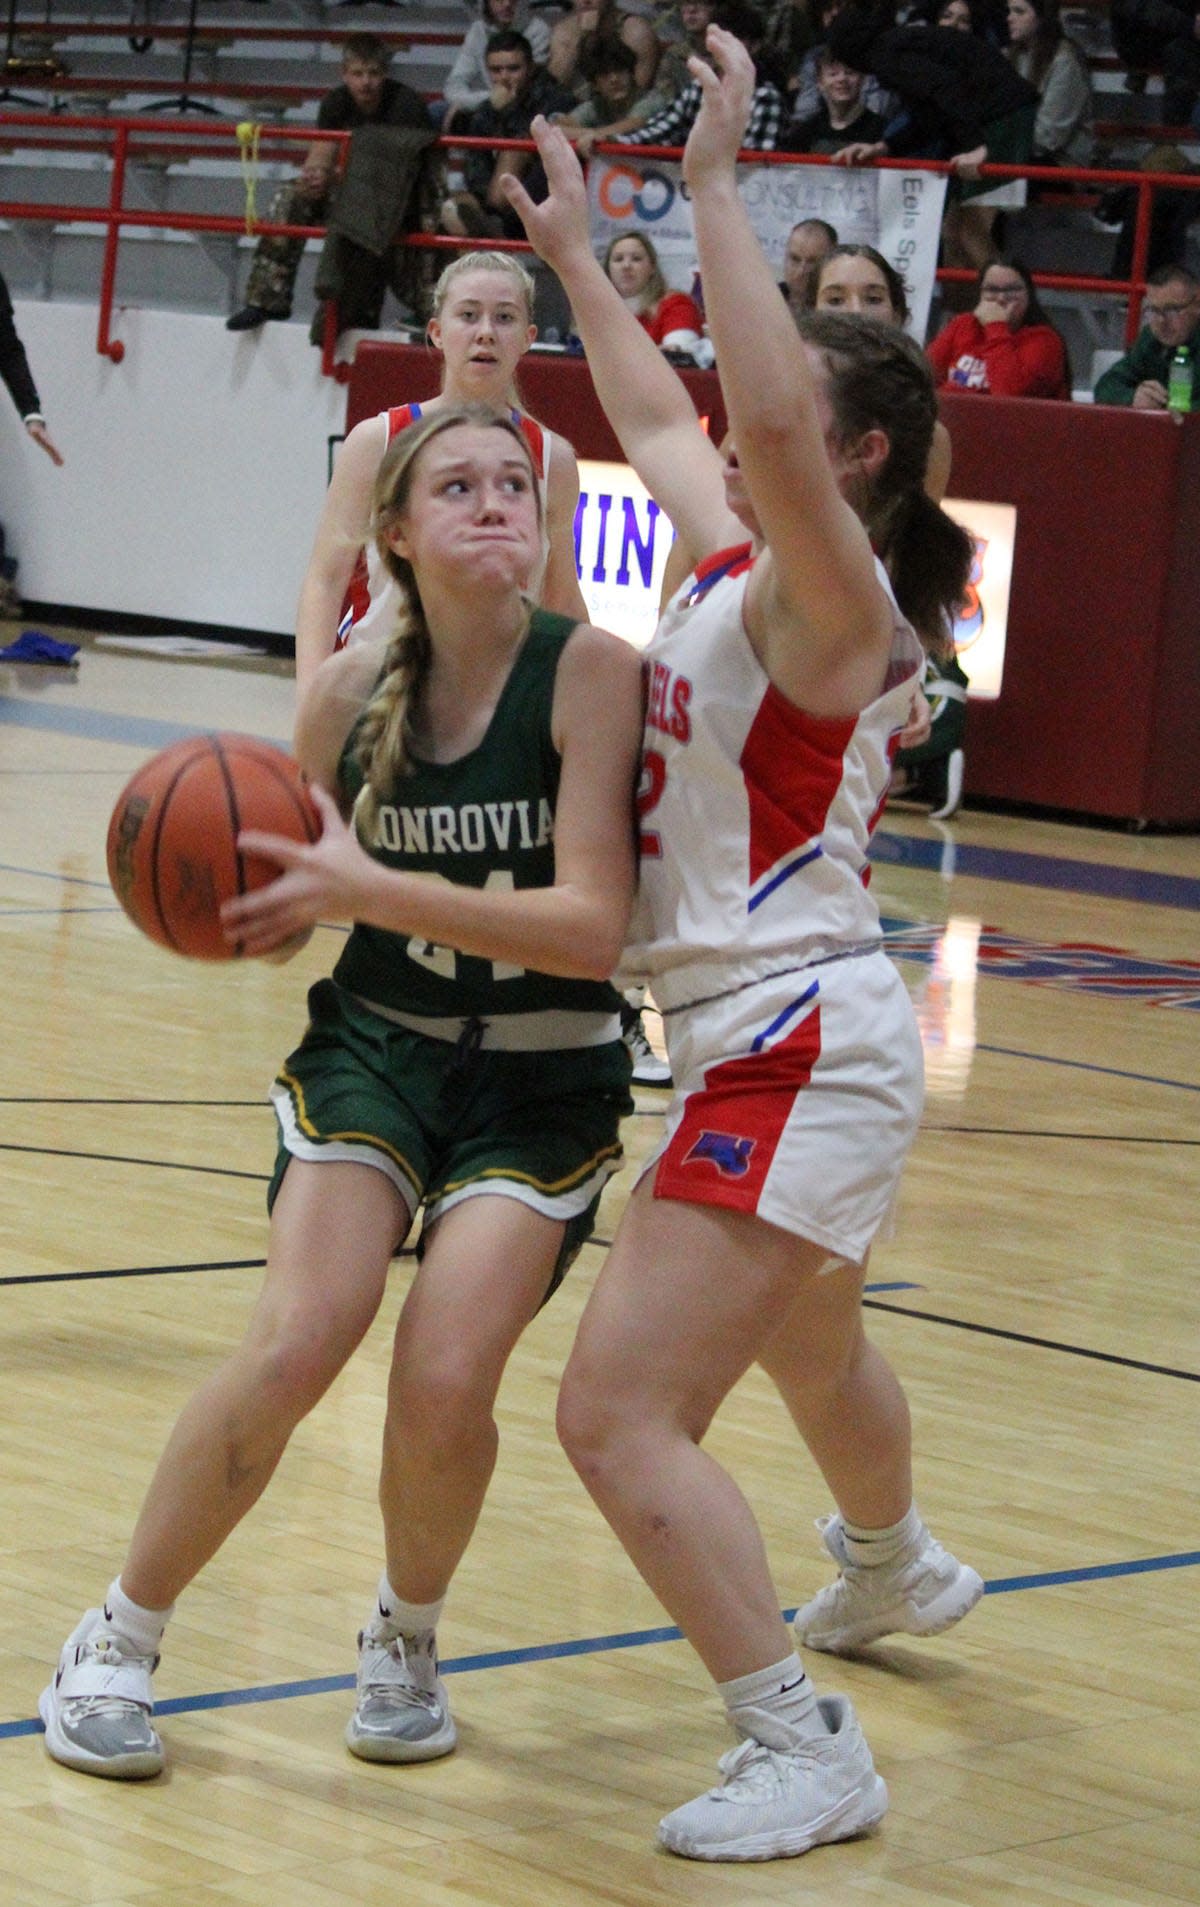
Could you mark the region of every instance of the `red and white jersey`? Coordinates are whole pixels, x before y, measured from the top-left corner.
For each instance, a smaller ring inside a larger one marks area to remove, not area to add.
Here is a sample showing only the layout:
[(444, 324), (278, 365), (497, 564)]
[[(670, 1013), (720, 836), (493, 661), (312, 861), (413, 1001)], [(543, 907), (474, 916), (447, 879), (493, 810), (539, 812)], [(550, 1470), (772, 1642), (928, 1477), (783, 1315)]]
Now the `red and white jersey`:
[(883, 692), (856, 716), (834, 720), (815, 718), (794, 705), (773, 685), (752, 650), (743, 622), (744, 595), (752, 557), (749, 545), (708, 558), (670, 601), (647, 653), (648, 699), (639, 797), (640, 885), (621, 975), (651, 981), (655, 1002), (664, 1010), (692, 1005), (880, 940), (878, 909), (868, 892), (868, 841), (887, 797), (892, 759), (925, 660), (922, 646), (895, 604), (882, 564), (876, 567), (895, 614), (893, 641)]
[[(386, 643), (394, 632), (399, 606), (398, 586), (385, 567), (372, 539), (360, 549), (343, 604), (334, 647), (339, 650), (349, 643), (378, 638)], [(541, 498), (543, 525), (547, 509), (547, 482), (552, 438), (535, 420), (513, 408), (509, 415), (518, 424), (531, 452)], [(421, 418), (424, 409), (419, 403), (393, 407), (380, 414), (386, 421), (385, 451), (402, 431)]]

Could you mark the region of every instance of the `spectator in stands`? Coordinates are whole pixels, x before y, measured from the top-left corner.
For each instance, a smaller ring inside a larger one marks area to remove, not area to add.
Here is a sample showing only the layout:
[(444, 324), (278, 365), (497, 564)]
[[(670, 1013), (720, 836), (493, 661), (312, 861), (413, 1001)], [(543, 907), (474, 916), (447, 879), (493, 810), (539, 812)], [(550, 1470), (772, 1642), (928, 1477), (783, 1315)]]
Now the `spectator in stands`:
[(1200, 280), (1183, 265), (1166, 264), (1150, 275), (1143, 310), (1146, 325), (1126, 354), (1103, 374), (1094, 387), (1095, 402), (1158, 411), (1166, 409), (1169, 366), (1177, 351), (1186, 351), (1192, 367), (1194, 389), (1200, 397)]
[(1148, 66), (1161, 66), (1163, 73), (1162, 117), (1166, 125), (1183, 125), (1193, 116), (1200, 86), (1200, 11), (1193, 0), (1111, 0), (1111, 29), (1114, 48), (1128, 67), (1127, 82), (1131, 91), (1144, 91)]
[(799, 73), (805, 57), (821, 41), (820, 8), (816, 0), (768, 0), (762, 8), (765, 28), (764, 45), (772, 50), (782, 70), (786, 90), (790, 95), (796, 88)]
[(998, 258), (981, 271), (975, 308), (952, 319), (926, 348), (938, 385), (964, 391), (1001, 395), (1068, 399), (1070, 395), (1067, 354), (1063, 339), (1041, 309), (1031, 277), (1023, 265)]
[[(485, 62), (492, 89), (488, 99), (470, 114), (461, 130), (475, 139), (505, 140), (529, 138), (532, 119), (540, 113), (548, 118), (572, 111), (576, 98), (535, 63), (529, 41), (518, 31), (507, 29), (493, 34), (486, 45)], [(448, 195), (441, 209), (441, 229), (454, 236), (523, 238), (523, 228), (502, 192), (500, 181), (507, 174), (520, 178), (536, 203), (544, 195), (545, 185), (540, 164), (532, 153), (503, 149), (493, 154), (477, 149), (467, 150), (463, 170), (465, 187)]]
[(972, 32), (919, 24), (896, 26), (886, 6), (873, 11), (854, 3), (840, 10), (830, 27), (830, 48), (850, 64), (870, 72), (898, 93), (901, 110), (878, 143), (846, 146), (838, 157), (841, 163), (854, 164), (889, 153), (948, 159), (957, 176), (951, 183), (943, 224), (943, 264), (982, 270), (998, 253), (993, 237), (996, 206), (970, 203), (993, 189), (979, 178), (983, 163), (1020, 164), (1031, 159), (1038, 94), (994, 45)]
[(808, 290), (822, 261), (838, 243), (838, 234), (833, 226), (820, 218), (807, 218), (796, 224), (789, 233), (783, 259), (783, 278), (780, 288), (795, 317), (809, 307)]
[[(761, 13), (741, 0), (727, 0), (715, 11), (713, 23), (736, 36), (755, 59), (756, 81), (744, 143), (745, 150), (774, 150), (779, 147), (787, 109), (782, 91), (766, 74), (757, 56), (762, 45), (764, 29)], [(702, 96), (699, 81), (691, 80), (670, 104), (635, 131), (621, 135), (619, 144), (682, 147), (700, 110)]]
[(615, 138), (622, 133), (639, 128), (670, 100), (657, 84), (647, 92), (639, 92), (636, 79), (637, 59), (630, 46), (618, 39), (597, 39), (584, 52), (581, 63), (590, 87), (587, 97), (559, 120), (582, 157), (588, 157), (596, 143)]
[[(432, 125), (425, 104), (412, 89), (388, 76), (389, 51), (374, 34), (349, 35), (342, 47), (341, 83), (320, 101), (317, 117), (319, 131), (354, 131), (366, 126), (390, 126), (427, 130)], [(245, 304), (227, 320), (227, 329), (236, 332), (255, 330), (271, 319), (286, 319), (291, 313), (295, 280), (305, 240), (266, 236), (257, 245), (247, 285)], [(285, 185), (275, 195), (268, 214), (269, 222), (308, 225), (319, 222), (332, 193), (338, 148), (335, 141), (317, 142), (308, 151), (299, 178)]]
[(1007, 20), (1003, 0), (946, 0), (933, 16), (936, 26), (972, 33), (994, 45), (1007, 45)]
[(1007, 12), (1009, 44), (1005, 52), (1017, 71), (1035, 87), (1039, 96), (1034, 128), (1033, 159), (1038, 163), (1088, 167), (1092, 161), (1092, 106), (1090, 69), (1076, 44), (1062, 29), (1058, 0), (1008, 0)]
[(633, 230), (616, 235), (610, 242), (602, 259), (603, 269), (625, 303), (655, 343), (666, 352), (679, 351), (707, 369), (713, 364), (712, 346), (703, 334), (703, 316), (691, 296), (667, 286), (653, 242), (640, 231)]
[[(64, 461), (48, 430), (25, 348), (16, 330), (13, 305), (5, 279), (0, 274), (0, 377), (10, 394), (28, 435), (51, 459), (55, 465), (61, 466)], [(0, 617), (20, 615), (20, 602), (13, 584), (16, 566), (14, 560), (6, 557), (3, 529), (0, 525)]]
[(596, 39), (619, 38), (632, 48), (637, 60), (636, 81), (639, 92), (645, 92), (654, 82), (662, 45), (651, 24), (638, 14), (620, 9), (614, 0), (572, 0), (571, 9), (555, 22), (551, 35), (547, 67), (552, 78), (580, 99), (586, 98), (588, 83), (583, 63), (586, 50)]
[(882, 117), (868, 108), (863, 99), (864, 75), (847, 66), (830, 53), (828, 48), (821, 48), (817, 57), (817, 84), (821, 102), (816, 111), (805, 119), (791, 121), (785, 140), (786, 149), (799, 153), (833, 155), (854, 142), (873, 142), (883, 137), (885, 123)]
[[(818, 111), (821, 104), (821, 96), (818, 84), (818, 58), (825, 52), (829, 29), (832, 21), (849, 0), (820, 0), (818, 42), (807, 51), (788, 89), (793, 123), (804, 121)], [(863, 103), (869, 111), (877, 113), (886, 122), (894, 117), (897, 107), (896, 95), (888, 91), (870, 74), (864, 74)]]
[(479, 14), (468, 30), (447, 74), (444, 90), (445, 109), (441, 117), (442, 130), (447, 131), (488, 100), (492, 90), (485, 62), (487, 44), (493, 33), (512, 28), (522, 33), (528, 41), (535, 64), (545, 64), (550, 44), (550, 28), (542, 17), (531, 12), (529, 0), (480, 0)]
[(666, 35), (655, 76), (655, 90), (662, 94), (664, 105), (691, 83), (691, 74), (686, 61), (693, 56), (706, 57), (705, 34), (716, 13), (718, 0), (680, 0), (676, 33), (663, 29)]

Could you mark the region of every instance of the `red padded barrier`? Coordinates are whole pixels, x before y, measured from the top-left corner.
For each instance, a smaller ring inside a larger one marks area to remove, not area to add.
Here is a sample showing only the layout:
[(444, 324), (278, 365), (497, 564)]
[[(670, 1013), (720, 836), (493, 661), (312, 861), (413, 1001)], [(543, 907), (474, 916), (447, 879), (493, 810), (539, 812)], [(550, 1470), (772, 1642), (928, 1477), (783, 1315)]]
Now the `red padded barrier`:
[(1200, 414), (1182, 420), (1131, 409), (943, 393), (940, 406), (955, 449), (950, 491), (957, 497), (1013, 503), (1018, 513), (1004, 679), (998, 702), (969, 704), (966, 749), (967, 795), (1132, 821), (1181, 826), (1200, 822)]

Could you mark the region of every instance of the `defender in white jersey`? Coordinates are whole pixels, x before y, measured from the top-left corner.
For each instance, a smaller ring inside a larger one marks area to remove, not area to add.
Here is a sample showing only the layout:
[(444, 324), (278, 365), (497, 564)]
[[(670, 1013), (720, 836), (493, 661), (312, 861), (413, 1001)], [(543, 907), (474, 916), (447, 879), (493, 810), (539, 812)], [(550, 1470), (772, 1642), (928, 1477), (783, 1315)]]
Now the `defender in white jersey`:
[(532, 242), (565, 284), (601, 400), (627, 455), (698, 567), (671, 602), (650, 656), (641, 796), (641, 893), (626, 967), (653, 981), (677, 1086), (664, 1147), (639, 1180), (581, 1324), (560, 1397), (560, 1433), (574, 1464), (638, 1567), (713, 1674), (741, 1743), (722, 1763), (723, 1782), (660, 1823), (662, 1844), (692, 1859), (745, 1860), (790, 1855), (871, 1829), (886, 1809), (886, 1793), (848, 1701), (815, 1695), (781, 1619), (757, 1526), (735, 1483), (700, 1446), (717, 1406), (755, 1360), (776, 1382), (838, 1505), (824, 1533), (842, 1574), (799, 1613), (796, 1638), (816, 1648), (850, 1650), (892, 1630), (931, 1635), (967, 1613), (984, 1585), (930, 1536), (912, 1502), (910, 1425), (900, 1383), (864, 1334), (860, 1306), (868, 1245), (891, 1198), (921, 1105), (921, 1050), (903, 986), (884, 953), (867, 887), (867, 847), (923, 659), (913, 626), (934, 642), (968, 575), (969, 541), (922, 492), (936, 412), (929, 370), (912, 342), (865, 319), (818, 317), (802, 343), (739, 200), (735, 170), (755, 80), (742, 44), (715, 26), (706, 38), (713, 65), (691, 61), (703, 102), (684, 155), (698, 254), (733, 441), (720, 452), (705, 438), (684, 389), (617, 297), (590, 253), (583, 179), (562, 133), (534, 123), (552, 194), (540, 207), (510, 184)]
[(351, 430), (338, 455), (300, 595), (296, 631), (297, 688), (301, 695), (321, 662), (353, 632), (355, 641), (365, 634), (391, 639), (398, 603), (371, 548), (369, 516), (372, 488), (387, 449), (398, 429), (444, 406), (483, 403), (516, 419), (530, 444), (543, 501), (542, 559), (526, 583), (541, 606), (584, 622), (588, 618), (574, 562), (574, 517), (579, 494), (578, 470), (571, 446), (516, 409), (515, 374), (534, 339), (532, 279), (516, 259), (508, 254), (473, 252), (458, 257), (440, 274), (428, 338), (443, 358), (442, 392), (421, 406), (401, 406), (360, 422)]

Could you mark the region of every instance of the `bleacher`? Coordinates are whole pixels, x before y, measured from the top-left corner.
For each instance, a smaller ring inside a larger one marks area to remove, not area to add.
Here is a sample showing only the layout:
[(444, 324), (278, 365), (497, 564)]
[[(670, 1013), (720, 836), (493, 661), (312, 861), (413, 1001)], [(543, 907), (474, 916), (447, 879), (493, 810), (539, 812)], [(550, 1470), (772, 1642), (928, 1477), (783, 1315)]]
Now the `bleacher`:
[[(318, 100), (337, 81), (340, 41), (351, 31), (374, 31), (394, 48), (393, 72), (421, 93), (434, 97), (475, 8), (465, 0), (365, 0), (132, 0), (36, 0), (9, 0), (6, 83), (0, 98), (0, 202), (101, 207), (108, 203), (111, 171), (104, 141), (91, 134), (4, 128), (4, 107), (50, 112), (62, 123), (77, 115), (171, 115), (181, 134), (131, 158), (124, 202), (136, 211), (243, 217), (247, 186), (235, 142), (186, 155), (177, 148), (190, 134), (252, 120), (264, 129), (256, 182), (258, 213), (263, 215), (277, 179), (293, 171), (304, 146), (270, 141), (271, 129), (312, 125)], [(118, 263), (117, 300), (223, 314), (233, 306), (252, 240), (243, 235), (183, 232), (133, 226), (122, 229)], [(104, 243), (103, 226), (67, 222), (49, 210), (47, 219), (0, 220), (0, 268), (18, 297), (95, 297)], [(1067, 186), (1060, 191), (1043, 189), (1025, 210), (1007, 213), (1007, 245), (1034, 270), (1104, 279), (1110, 272), (1117, 237), (1095, 222), (1098, 194)], [(1063, 16), (1092, 66), (1099, 128), (1097, 164), (1136, 168), (1152, 142), (1161, 139), (1161, 82), (1151, 75), (1143, 91), (1131, 92), (1111, 49), (1105, 13), (1100, 6), (1079, 5)], [(1067, 338), (1076, 387), (1090, 387), (1094, 354), (1121, 346), (1124, 303), (1101, 292), (1045, 288), (1042, 299)], [(308, 246), (297, 288), (297, 316), (311, 309), (317, 245)], [(1193, 226), (1188, 261), (1200, 265), (1200, 228)], [(1184, 149), (1200, 161), (1200, 141)]]
[[(246, 181), (236, 141), (196, 156), (171, 149), (215, 127), (257, 122), (264, 134), (256, 181), (257, 209), (262, 217), (277, 180), (295, 172), (304, 143), (272, 143), (267, 135), (280, 125), (299, 129), (315, 123), (317, 103), (338, 82), (341, 40), (352, 31), (372, 32), (393, 48), (393, 73), (424, 96), (435, 97), (473, 12), (459, 0), (405, 0), (405, 6), (321, 4), (321, 0), (215, 0), (196, 6), (196, 33), (190, 42), (188, 0), (142, 0), (135, 6), (59, 0), (51, 6), (14, 5), (6, 33), (12, 44), (0, 107), (0, 202), (101, 207), (109, 201), (111, 166), (101, 137), (4, 127), (5, 109), (54, 113), (58, 117), (172, 115), (180, 129), (178, 140), (164, 138), (156, 152), (137, 151), (128, 168), (124, 202), (135, 210), (243, 218), (247, 203)], [(117, 287), (120, 301), (223, 314), (231, 307), (252, 241), (244, 236), (133, 227), (122, 228)], [(0, 221), (0, 268), (15, 296), (87, 298), (96, 294), (104, 229), (53, 219)], [(298, 310), (310, 309), (318, 246), (312, 243), (303, 259), (297, 290)]]

